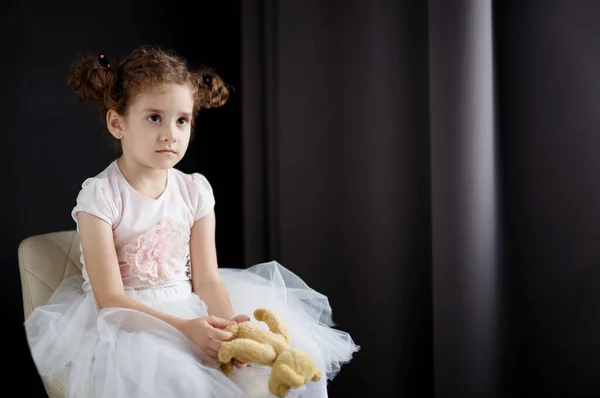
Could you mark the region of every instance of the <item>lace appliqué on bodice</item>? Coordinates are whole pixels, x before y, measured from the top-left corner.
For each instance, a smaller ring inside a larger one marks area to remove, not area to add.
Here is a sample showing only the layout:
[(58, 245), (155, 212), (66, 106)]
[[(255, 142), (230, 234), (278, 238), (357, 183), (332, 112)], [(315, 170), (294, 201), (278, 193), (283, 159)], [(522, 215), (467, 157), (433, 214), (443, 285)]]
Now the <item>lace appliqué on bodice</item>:
[(172, 221), (167, 219), (161, 221), (142, 235), (138, 237), (135, 243), (124, 246), (124, 259), (131, 269), (131, 274), (144, 281), (147, 281), (152, 284), (158, 284), (167, 282), (173, 278), (177, 272), (187, 272), (189, 251), (187, 249), (188, 241), (188, 236)]

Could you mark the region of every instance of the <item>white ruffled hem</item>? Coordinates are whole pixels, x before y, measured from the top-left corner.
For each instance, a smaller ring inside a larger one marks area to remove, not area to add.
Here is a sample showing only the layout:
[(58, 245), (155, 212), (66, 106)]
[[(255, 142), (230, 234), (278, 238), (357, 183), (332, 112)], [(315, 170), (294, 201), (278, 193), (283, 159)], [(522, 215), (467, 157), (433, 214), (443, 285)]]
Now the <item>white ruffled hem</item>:
[[(64, 382), (68, 397), (98, 397), (102, 398), (139, 397), (183, 398), (194, 397), (270, 397), (267, 386), (270, 368), (253, 365), (236, 371), (229, 378), (217, 369), (216, 365), (175, 328), (147, 314), (128, 309), (116, 308), (98, 309), (93, 293), (82, 291), (83, 277), (76, 276), (63, 281), (47, 304), (36, 309), (24, 323), (33, 358), (41, 376), (59, 376)], [(322, 380), (291, 391), (289, 396), (327, 397), (326, 383), (333, 378), (359, 348), (347, 333), (332, 328), (331, 308), (326, 297), (307, 286), (299, 277), (275, 262), (258, 264), (248, 269), (220, 269), (221, 277), (229, 292), (235, 313), (251, 315), (259, 307), (272, 308), (284, 317), (289, 326), (293, 346), (309, 353), (325, 376)], [(191, 283), (185, 282), (174, 286), (140, 290), (127, 289), (127, 294), (152, 307), (183, 318), (203, 317), (207, 315), (205, 303), (191, 291)]]

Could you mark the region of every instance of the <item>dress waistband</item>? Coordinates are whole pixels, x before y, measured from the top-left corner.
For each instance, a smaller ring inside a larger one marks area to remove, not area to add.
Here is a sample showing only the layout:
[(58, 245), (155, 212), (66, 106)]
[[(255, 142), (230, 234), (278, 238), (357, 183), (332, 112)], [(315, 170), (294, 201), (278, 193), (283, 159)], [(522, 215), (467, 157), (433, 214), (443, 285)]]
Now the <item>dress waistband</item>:
[(175, 284), (164, 286), (159, 286), (137, 289), (129, 287), (125, 287), (125, 292), (128, 296), (136, 299), (142, 302), (153, 302), (153, 303), (170, 301), (187, 298), (192, 294), (192, 286), (191, 281), (188, 280), (175, 283)]

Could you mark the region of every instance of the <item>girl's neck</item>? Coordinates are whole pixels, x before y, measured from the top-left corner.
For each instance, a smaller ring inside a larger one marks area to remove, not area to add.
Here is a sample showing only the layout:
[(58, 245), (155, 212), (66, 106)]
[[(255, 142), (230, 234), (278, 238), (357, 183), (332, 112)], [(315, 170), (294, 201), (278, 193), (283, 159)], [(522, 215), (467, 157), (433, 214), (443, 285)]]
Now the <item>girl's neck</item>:
[(143, 195), (156, 199), (161, 196), (166, 188), (168, 176), (168, 171), (153, 168), (142, 165), (137, 162), (130, 160), (123, 156), (122, 156), (117, 159), (117, 165), (121, 173), (130, 185), (133, 188)]

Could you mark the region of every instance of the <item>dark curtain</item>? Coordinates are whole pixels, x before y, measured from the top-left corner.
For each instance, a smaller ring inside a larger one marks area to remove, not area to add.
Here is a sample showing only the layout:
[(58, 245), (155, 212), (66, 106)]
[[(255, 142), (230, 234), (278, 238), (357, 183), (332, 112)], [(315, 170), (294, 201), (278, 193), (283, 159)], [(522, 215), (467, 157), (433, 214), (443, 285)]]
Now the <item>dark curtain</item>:
[(497, 38), (496, 50), (499, 136), (503, 165), (503, 184), (506, 260), (503, 269), (506, 285), (507, 312), (511, 319), (507, 333), (507, 360), (505, 373), (516, 388), (511, 395), (554, 397), (600, 397), (600, 245), (600, 67), (600, 2), (588, 0), (551, 0), (547, 1), (507, 2), (497, 1), (495, 6)]
[(594, 111), (600, 102), (600, 82), (593, 72), (600, 72), (600, 3), (589, 1), (528, 1), (454, 0), (358, 2), (353, 0), (285, 2), (249, 0), (242, 7), (242, 86), (245, 265), (276, 259), (330, 298), (338, 327), (350, 332), (362, 349), (330, 385), (331, 396), (386, 396), (394, 391), (409, 397), (600, 396), (600, 384), (596, 376), (600, 367), (600, 267), (600, 241), (596, 233), (600, 214), (599, 119)]

